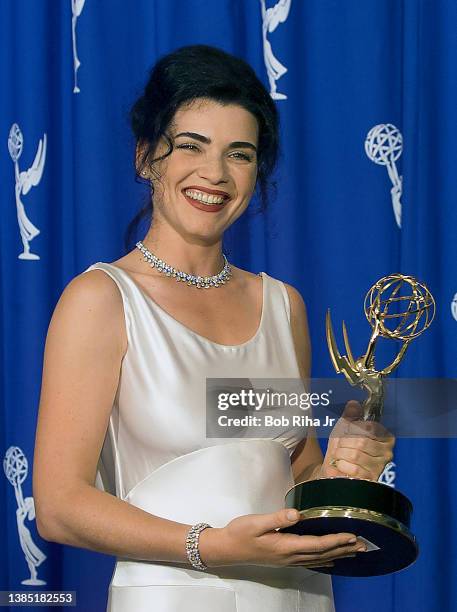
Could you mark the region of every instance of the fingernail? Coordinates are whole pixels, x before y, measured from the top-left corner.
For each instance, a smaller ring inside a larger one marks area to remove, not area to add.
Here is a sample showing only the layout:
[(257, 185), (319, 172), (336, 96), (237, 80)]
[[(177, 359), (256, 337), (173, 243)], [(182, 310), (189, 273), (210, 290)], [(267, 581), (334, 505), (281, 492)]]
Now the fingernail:
[(356, 547), (356, 552), (366, 552), (367, 549), (365, 545), (363, 545), (361, 546), (357, 548)]
[(347, 541), (347, 543), (352, 544), (356, 543), (357, 542), (357, 538), (355, 537), (353, 537)]
[(297, 520), (299, 517), (299, 515), (297, 511), (293, 510), (289, 510), (286, 515), (288, 520), (293, 521)]

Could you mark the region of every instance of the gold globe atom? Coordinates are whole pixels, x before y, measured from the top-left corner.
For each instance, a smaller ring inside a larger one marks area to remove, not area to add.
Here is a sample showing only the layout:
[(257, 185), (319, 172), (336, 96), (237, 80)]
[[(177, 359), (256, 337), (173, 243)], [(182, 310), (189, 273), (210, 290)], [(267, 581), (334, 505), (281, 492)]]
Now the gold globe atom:
[(435, 300), (425, 284), (418, 281), (414, 277), (396, 273), (381, 278), (372, 286), (365, 296), (364, 307), (365, 314), (372, 328), (378, 325), (379, 335), (383, 337), (406, 341), (412, 340), (421, 334), (429, 327), (435, 316)]

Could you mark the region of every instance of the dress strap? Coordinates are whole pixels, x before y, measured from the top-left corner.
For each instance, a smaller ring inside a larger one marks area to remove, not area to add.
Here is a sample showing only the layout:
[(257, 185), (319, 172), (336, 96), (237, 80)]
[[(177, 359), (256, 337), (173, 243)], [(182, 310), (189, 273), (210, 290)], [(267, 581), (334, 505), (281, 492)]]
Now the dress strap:
[(270, 276), (263, 272), (264, 280), (266, 280), (268, 289), (267, 293), (269, 301), (269, 310), (277, 317), (281, 318), (281, 314), (285, 315), (288, 325), (290, 325), (290, 302), (287, 290), (283, 282), (275, 278)]

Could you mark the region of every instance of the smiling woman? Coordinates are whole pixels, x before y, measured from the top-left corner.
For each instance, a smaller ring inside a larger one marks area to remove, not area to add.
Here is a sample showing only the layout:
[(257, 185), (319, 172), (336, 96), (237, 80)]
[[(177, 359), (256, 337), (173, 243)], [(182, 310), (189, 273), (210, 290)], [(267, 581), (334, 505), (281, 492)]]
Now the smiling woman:
[[(33, 485), (38, 530), (44, 539), (116, 555), (116, 566), (109, 589), (109, 612), (177, 612), (265, 612), (332, 611), (333, 603), (330, 576), (311, 571), (362, 549), (353, 534), (342, 533), (317, 537), (279, 532), (299, 521), (298, 511), (284, 509), (284, 496), (298, 478), (314, 478), (332, 468), (306, 427), (279, 427), (275, 438), (206, 438), (206, 378), (309, 378), (310, 348), (305, 304), (296, 290), (263, 272), (256, 274), (231, 265), (222, 251), (223, 234), (246, 209), (257, 187), (266, 205), (268, 184), (278, 153), (278, 115), (271, 97), (246, 62), (213, 47), (191, 45), (166, 56), (153, 67), (144, 93), (131, 110), (132, 124), (137, 141), (135, 160), (138, 175), (150, 182), (150, 200), (146, 212), (153, 213), (147, 234), (129, 253), (111, 263), (96, 262), (69, 283), (58, 302), (48, 329), (36, 440)], [(347, 470), (362, 457), (360, 446), (355, 454), (349, 449), (335, 449)], [(370, 468), (375, 475), (384, 457), (372, 439)]]

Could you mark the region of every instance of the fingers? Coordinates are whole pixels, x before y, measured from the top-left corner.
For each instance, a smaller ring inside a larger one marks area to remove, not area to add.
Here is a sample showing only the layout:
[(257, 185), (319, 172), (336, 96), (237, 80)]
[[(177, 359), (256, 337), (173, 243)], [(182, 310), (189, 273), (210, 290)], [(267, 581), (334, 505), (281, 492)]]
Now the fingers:
[(363, 551), (356, 551), (358, 552), (345, 553), (337, 554), (339, 555), (333, 554), (334, 555), (326, 554), (324, 555), (311, 557), (304, 555), (291, 558), (289, 564), (291, 565), (295, 564), (298, 565), (302, 565), (312, 563), (322, 564), (325, 563), (330, 563), (340, 559), (347, 558), (354, 558), (358, 553)]
[(290, 544), (290, 553), (295, 554), (322, 555), (336, 551), (344, 550), (351, 553), (361, 544), (354, 534), (346, 533), (341, 533), (337, 534), (330, 534), (323, 536), (297, 536)]
[(366, 438), (349, 438), (340, 440), (340, 444), (332, 451), (333, 455), (329, 461), (329, 465), (338, 470), (341, 474), (356, 478), (377, 479), (388, 462), (392, 460), (393, 456), (392, 450), (390, 446), (378, 441), (374, 441)]
[(339, 441), (338, 448), (347, 448), (362, 451), (372, 457), (378, 457), (383, 456), (388, 449), (386, 443), (382, 442), (377, 442), (370, 438), (366, 438), (359, 436), (357, 437), (342, 437)]
[(290, 564), (299, 564), (321, 562), (325, 563), (344, 558), (353, 557), (362, 552), (366, 552), (366, 545), (362, 542), (358, 541), (356, 545), (350, 546), (343, 546), (335, 550), (328, 551), (320, 554), (313, 554), (305, 553), (292, 555), (290, 558)]
[(342, 447), (338, 447), (334, 453), (334, 459), (333, 464), (336, 469), (343, 473), (355, 478), (374, 478), (380, 469), (381, 471), (386, 462), (383, 457), (373, 457), (362, 450)]
[(350, 449), (339, 449), (333, 454), (335, 455), (331, 461), (332, 466), (326, 470), (326, 476), (333, 477), (347, 477), (359, 479), (377, 480), (390, 459), (380, 457), (376, 458), (372, 458), (368, 455), (357, 452)]
[(363, 416), (363, 410), (360, 403), (353, 400), (347, 403), (342, 417), (337, 423), (330, 437), (328, 446), (321, 473), (323, 477), (347, 477), (377, 480), (385, 467), (393, 457), (393, 449), (395, 442), (395, 437), (378, 422), (358, 420)]
[(335, 465), (335, 470), (339, 472), (339, 476), (344, 476), (352, 478), (365, 479), (371, 480), (374, 479), (375, 470), (371, 470), (365, 467), (348, 461), (339, 457), (335, 459), (334, 467)]

